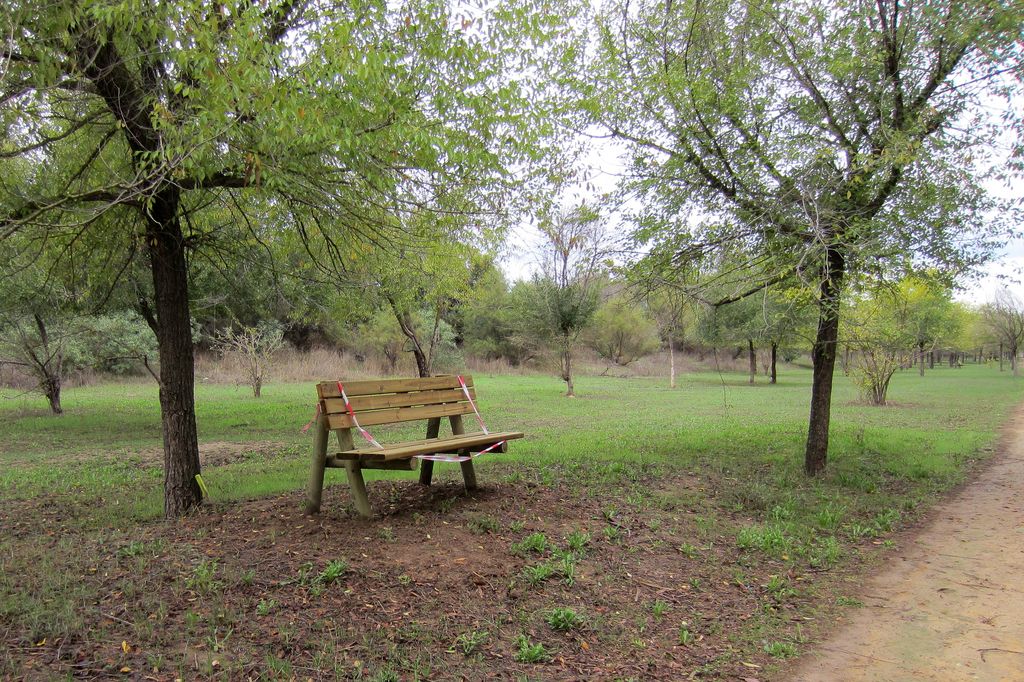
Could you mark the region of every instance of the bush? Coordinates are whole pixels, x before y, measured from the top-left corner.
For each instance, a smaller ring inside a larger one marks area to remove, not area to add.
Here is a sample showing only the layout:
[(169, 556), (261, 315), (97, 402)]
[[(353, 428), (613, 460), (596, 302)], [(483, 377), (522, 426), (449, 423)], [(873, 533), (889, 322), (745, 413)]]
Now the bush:
[(657, 350), (660, 342), (656, 325), (640, 308), (620, 296), (609, 300), (599, 308), (592, 323), (589, 336), (590, 344), (603, 358), (618, 365), (626, 365)]
[(84, 326), (87, 330), (84, 336), (85, 358), (87, 364), (94, 370), (119, 375), (136, 374), (144, 361), (155, 356), (157, 351), (155, 336), (144, 320), (137, 313), (127, 311), (91, 317), (84, 320)]

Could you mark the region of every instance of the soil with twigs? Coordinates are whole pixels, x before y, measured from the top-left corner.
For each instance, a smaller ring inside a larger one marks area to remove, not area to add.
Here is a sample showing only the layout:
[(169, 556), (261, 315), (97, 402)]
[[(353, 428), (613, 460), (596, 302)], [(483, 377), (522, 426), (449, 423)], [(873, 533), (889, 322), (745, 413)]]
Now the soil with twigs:
[[(738, 551), (733, 527), (714, 526), (683, 501), (698, 495), (696, 476), (647, 473), (617, 485), (519, 480), (488, 484), (471, 496), (449, 475), (429, 489), (408, 481), (375, 481), (368, 486), (379, 516), (369, 522), (354, 515), (345, 486), (328, 487), (320, 516), (302, 514), (302, 492), (208, 508), (176, 523), (158, 522), (121, 530), (82, 531), (76, 523), (90, 511), (39, 498), (2, 507), (0, 518), (9, 541), (26, 552), (8, 564), (7, 593), (35, 594), (39, 600), (0, 610), (0, 632), (7, 647), (0, 668), (8, 676), (39, 680), (68, 675), (84, 678), (471, 680), (528, 678), (553, 680), (726, 678), (763, 679), (777, 662), (765, 649), (767, 639), (797, 639), (810, 624), (834, 574), (797, 571), (791, 564)], [(31, 629), (35, 607), (39, 630)]]

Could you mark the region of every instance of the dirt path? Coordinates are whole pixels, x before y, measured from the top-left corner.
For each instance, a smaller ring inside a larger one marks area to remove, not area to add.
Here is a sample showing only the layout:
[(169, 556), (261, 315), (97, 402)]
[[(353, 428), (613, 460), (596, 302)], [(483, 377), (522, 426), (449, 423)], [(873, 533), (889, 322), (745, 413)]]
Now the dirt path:
[(1024, 408), (1015, 412), (996, 458), (980, 475), (940, 509), (901, 555), (893, 558), (891, 567), (868, 582), (863, 592), (864, 607), (796, 667), (789, 679), (809, 681), (984, 680), (1024, 680)]

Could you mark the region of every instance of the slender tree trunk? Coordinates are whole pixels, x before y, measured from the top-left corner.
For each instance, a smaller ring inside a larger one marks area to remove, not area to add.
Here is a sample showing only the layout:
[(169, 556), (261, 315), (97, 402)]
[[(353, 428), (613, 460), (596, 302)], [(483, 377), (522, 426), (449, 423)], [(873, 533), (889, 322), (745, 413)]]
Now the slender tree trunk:
[(811, 401), (808, 434), (805, 453), (805, 472), (809, 475), (815, 475), (824, 471), (827, 461), (832, 386), (836, 359), (839, 322), (839, 306), (845, 269), (845, 259), (843, 254), (834, 248), (829, 248), (826, 255), (828, 268), (821, 274), (818, 305), (819, 309), (819, 318), (816, 336), (812, 351), (813, 367)]
[(1004, 355), (1003, 344), (1004, 343), (1000, 342), (999, 347), (999, 371), (1002, 372), (1004, 371)]
[(928, 355), (929, 361), (929, 369), (933, 371), (935, 364), (935, 351), (931, 350)]
[(429, 362), (425, 354), (418, 345), (413, 345), (413, 352), (417, 367), (417, 371), (420, 378), (431, 377), (431, 371)]
[(749, 371), (749, 375), (748, 384), (754, 384), (755, 382), (757, 367), (757, 360), (753, 340), (748, 338), (748, 349)]
[(424, 349), (416, 332), (414, 321), (408, 311), (400, 309), (393, 297), (388, 297), (389, 304), (403, 333), (410, 342), (417, 367), (418, 377), (425, 378), (431, 376), (431, 358)]
[(670, 389), (676, 389), (676, 374), (674, 354), (674, 343), (671, 338), (668, 343), (670, 364)]
[(925, 374), (925, 356), (924, 345), (922, 342), (919, 346), (919, 373), (922, 378)]
[(575, 398), (572, 363), (571, 349), (568, 344), (563, 348), (562, 357), (562, 365), (563, 379), (567, 385), (567, 390), (566, 397)]
[(154, 288), (158, 346), (160, 365), (160, 397), (165, 460), (164, 507), (166, 517), (177, 517), (201, 505), (201, 491), (196, 477), (200, 472), (200, 465), (194, 404), (194, 361), (188, 291), (187, 266), (184, 239), (177, 213), (179, 196), (177, 188), (168, 188), (156, 194), (147, 218), (147, 238)]
[(1010, 357), (1010, 363), (1013, 377), (1019, 376), (1018, 372), (1017, 359), (1018, 349), (1015, 345), (1010, 347), (1009, 351)]
[(778, 343), (773, 341), (770, 348), (770, 384), (777, 384), (777, 355)]

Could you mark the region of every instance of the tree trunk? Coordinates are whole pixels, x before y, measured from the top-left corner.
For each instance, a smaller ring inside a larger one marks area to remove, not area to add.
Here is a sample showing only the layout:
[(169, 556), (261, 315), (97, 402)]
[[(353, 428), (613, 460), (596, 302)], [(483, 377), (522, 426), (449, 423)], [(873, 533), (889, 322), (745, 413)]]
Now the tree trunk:
[(670, 339), (668, 344), (670, 364), (670, 389), (676, 389), (676, 375), (674, 355), (674, 342)]
[(431, 360), (421, 343), (417, 335), (414, 322), (408, 311), (401, 310), (393, 298), (388, 297), (389, 304), (403, 333), (410, 342), (416, 363), (419, 378), (431, 377)]
[(1010, 355), (1010, 363), (1013, 377), (1018, 377), (1018, 372), (1017, 359), (1018, 349), (1015, 345), (1010, 347), (1009, 351)]
[(155, 294), (156, 327), (160, 367), (160, 396), (164, 451), (164, 516), (173, 517), (182, 515), (201, 505), (201, 491), (196, 477), (200, 472), (200, 465), (194, 404), (194, 361), (188, 291), (187, 265), (184, 240), (177, 212), (179, 196), (177, 188), (168, 188), (156, 194), (147, 217), (147, 240)]
[(922, 378), (925, 374), (925, 356), (924, 345), (922, 342), (919, 346), (919, 373)]
[(749, 375), (748, 384), (754, 384), (755, 382), (757, 366), (757, 360), (753, 340), (748, 338), (748, 349), (749, 371)]
[(999, 370), (1000, 372), (1004, 371), (1004, 357), (1003, 344), (1004, 343), (1000, 342), (999, 347)]
[(36, 373), (40, 378), (39, 385), (48, 401), (53, 414), (58, 415), (64, 414), (61, 404), (61, 396), (63, 365), (63, 351), (59, 349), (51, 353), (50, 340), (46, 325), (41, 315), (33, 312), (33, 317), (36, 324), (42, 346), (42, 356), (31, 350), (31, 345), (26, 342), (25, 346), (31, 359), (34, 364)]
[(770, 348), (770, 378), (769, 383), (773, 385), (777, 383), (777, 355), (778, 343), (773, 341)]
[(935, 350), (930, 350), (929, 353), (929, 370), (933, 370), (935, 365)]
[(429, 362), (425, 354), (418, 345), (413, 345), (413, 352), (417, 367), (417, 371), (420, 378), (426, 378), (431, 376), (431, 372)]
[(839, 306), (845, 267), (845, 259), (842, 253), (830, 247), (827, 251), (827, 267), (821, 274), (822, 279), (819, 292), (819, 321), (812, 351), (813, 367), (811, 401), (808, 434), (805, 452), (805, 472), (812, 476), (824, 471), (827, 461), (832, 386), (836, 359), (839, 322)]
[(567, 346), (563, 349), (562, 358), (562, 369), (563, 379), (567, 385), (567, 390), (566, 397), (574, 398), (575, 397), (572, 369), (572, 364), (571, 349)]
[(42, 383), (42, 387), (44, 394), (48, 401), (51, 410), (53, 414), (58, 415), (64, 414), (61, 404), (61, 377), (58, 375), (48, 375)]

